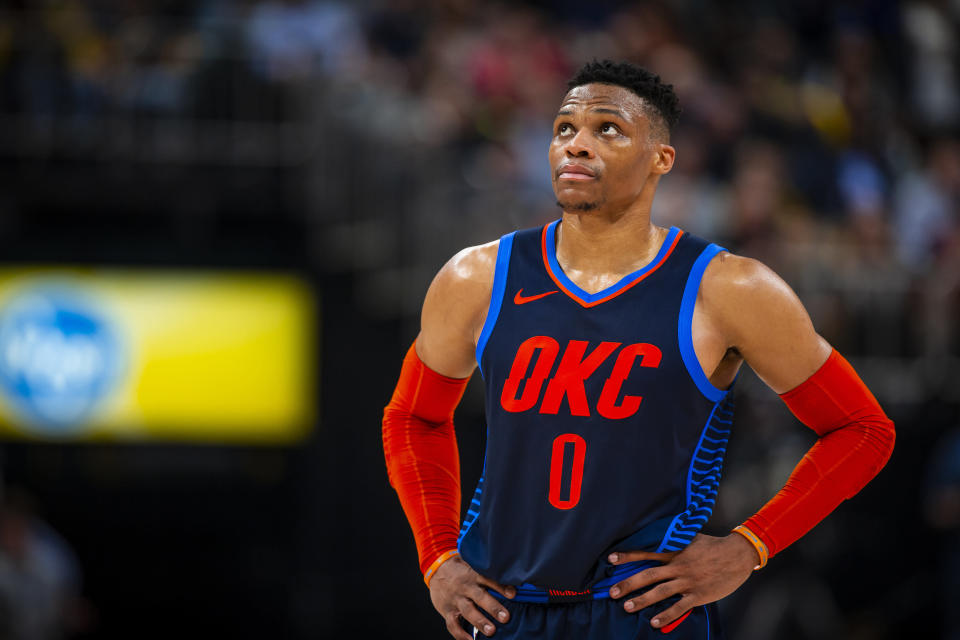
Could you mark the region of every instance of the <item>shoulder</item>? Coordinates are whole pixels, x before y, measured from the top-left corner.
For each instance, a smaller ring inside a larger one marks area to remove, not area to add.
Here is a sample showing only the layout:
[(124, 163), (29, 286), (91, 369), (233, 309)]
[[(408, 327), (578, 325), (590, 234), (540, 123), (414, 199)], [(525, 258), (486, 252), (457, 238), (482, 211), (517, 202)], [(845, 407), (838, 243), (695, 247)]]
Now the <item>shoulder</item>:
[(770, 268), (758, 260), (741, 256), (726, 251), (722, 251), (713, 258), (704, 271), (698, 298), (710, 308), (717, 310), (747, 310), (740, 306), (746, 303), (761, 304), (798, 301), (795, 294), (786, 282)]
[(726, 347), (739, 353), (762, 379), (779, 394), (792, 388), (807, 378), (821, 366), (830, 352), (830, 345), (817, 334), (811, 320), (799, 298), (785, 281), (766, 265), (757, 260), (723, 252), (713, 259), (704, 273), (697, 301), (702, 308), (711, 329), (718, 334)]
[(492, 291), (499, 241), (497, 240), (485, 244), (469, 247), (460, 251), (448, 260), (435, 276), (428, 292), (428, 299), (431, 295), (453, 295), (459, 297), (468, 297)]

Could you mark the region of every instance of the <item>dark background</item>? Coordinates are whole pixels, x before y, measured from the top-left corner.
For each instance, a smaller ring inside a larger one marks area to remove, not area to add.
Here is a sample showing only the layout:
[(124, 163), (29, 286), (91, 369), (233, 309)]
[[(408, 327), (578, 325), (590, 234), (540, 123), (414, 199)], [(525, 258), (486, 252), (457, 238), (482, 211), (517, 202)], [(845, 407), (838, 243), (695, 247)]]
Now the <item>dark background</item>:
[[(458, 249), (556, 218), (545, 161), (551, 121), (571, 72), (588, 59), (608, 57), (643, 63), (675, 85), (685, 112), (674, 138), (678, 164), (659, 189), (653, 220), (679, 226), (769, 264), (798, 291), (820, 332), (851, 360), (898, 426), (897, 451), (878, 479), (723, 603), (730, 638), (953, 638), (952, 607), (960, 593), (960, 455), (955, 454), (960, 402), (960, 173), (957, 6), (946, 2), (858, 2), (472, 3), (461, 0), (337, 2), (134, 2), (77, 0), (4, 4), (0, 17), (0, 260), (13, 266), (42, 264), (259, 269), (297, 274), (312, 285), (319, 303), (317, 425), (305, 442), (289, 447), (0, 441), (4, 483), (33, 495), (39, 516), (70, 542), (83, 573), (81, 597), (63, 635), (79, 638), (202, 638), (446, 637), (418, 571), (412, 536), (386, 477), (378, 425), (405, 351), (417, 333), (419, 305), (434, 272)], [(813, 439), (749, 371), (738, 384), (738, 415), (717, 510), (707, 530), (720, 534), (747, 517), (778, 489)], [(483, 452), (482, 390), (474, 380), (456, 416), (466, 495), (479, 477)]]

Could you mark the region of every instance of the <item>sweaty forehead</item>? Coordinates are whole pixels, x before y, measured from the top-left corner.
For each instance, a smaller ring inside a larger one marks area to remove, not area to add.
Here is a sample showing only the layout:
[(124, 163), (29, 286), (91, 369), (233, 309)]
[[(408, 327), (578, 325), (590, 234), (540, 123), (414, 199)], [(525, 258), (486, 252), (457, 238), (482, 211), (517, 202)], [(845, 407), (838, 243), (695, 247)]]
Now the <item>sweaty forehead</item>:
[(587, 109), (593, 107), (616, 109), (632, 120), (644, 115), (644, 109), (645, 105), (642, 99), (630, 90), (620, 86), (597, 83), (592, 83), (572, 88), (564, 97), (560, 107), (560, 111), (575, 109)]

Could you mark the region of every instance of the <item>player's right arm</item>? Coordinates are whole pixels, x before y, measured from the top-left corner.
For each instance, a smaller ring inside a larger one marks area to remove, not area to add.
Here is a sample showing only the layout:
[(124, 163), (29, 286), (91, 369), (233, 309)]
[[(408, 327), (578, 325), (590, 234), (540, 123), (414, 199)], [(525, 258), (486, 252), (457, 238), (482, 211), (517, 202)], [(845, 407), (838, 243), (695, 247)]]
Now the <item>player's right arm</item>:
[(498, 245), (498, 241), (465, 249), (449, 260), (436, 275), (427, 292), (421, 312), (421, 330), (416, 340), (416, 350), (424, 364), (440, 374), (455, 378), (468, 378), (476, 368), (475, 349), (491, 298)]
[(422, 310), (420, 334), (406, 356), (397, 387), (384, 413), (383, 440), (388, 472), (414, 533), (421, 565), (435, 607), (444, 618), (451, 635), (460, 640), (472, 638), (458, 624), (461, 617), (488, 636), (494, 634), (494, 625), (483, 612), (504, 623), (510, 616), (504, 607), (486, 591), (487, 586), (511, 598), (516, 592), (477, 573), (456, 554), (460, 504), (459, 461), (452, 417), (476, 364), (474, 351), (490, 302), (498, 242), (462, 250), (441, 269), (429, 287)]

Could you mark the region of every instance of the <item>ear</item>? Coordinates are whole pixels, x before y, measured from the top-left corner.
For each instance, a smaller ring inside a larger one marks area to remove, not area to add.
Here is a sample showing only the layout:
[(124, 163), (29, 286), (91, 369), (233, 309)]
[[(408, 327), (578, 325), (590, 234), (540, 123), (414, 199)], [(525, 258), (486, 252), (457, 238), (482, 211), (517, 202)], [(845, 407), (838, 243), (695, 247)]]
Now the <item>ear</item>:
[(675, 148), (667, 144), (659, 143), (655, 143), (654, 148), (655, 156), (653, 166), (653, 172), (659, 175), (667, 174), (672, 168), (675, 158)]

